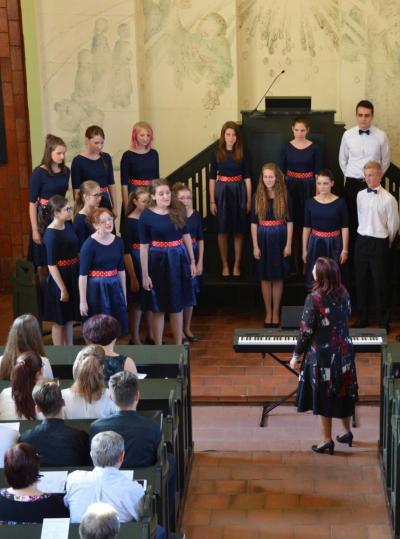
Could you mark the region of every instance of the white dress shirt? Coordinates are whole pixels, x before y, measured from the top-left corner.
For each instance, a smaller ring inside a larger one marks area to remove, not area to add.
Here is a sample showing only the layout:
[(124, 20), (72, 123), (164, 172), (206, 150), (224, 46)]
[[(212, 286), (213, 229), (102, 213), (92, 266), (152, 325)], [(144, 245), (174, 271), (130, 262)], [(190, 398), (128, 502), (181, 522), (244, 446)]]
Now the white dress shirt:
[(357, 196), (357, 205), (359, 225), (357, 231), (361, 236), (369, 236), (377, 238), (389, 238), (389, 244), (391, 245), (399, 229), (399, 210), (397, 201), (388, 191), (381, 186), (377, 187), (377, 193), (369, 192), (365, 189), (359, 192)]
[[(5, 420), (18, 421), (22, 419), (26, 419), (24, 415), (21, 419), (17, 414), (14, 401), (12, 397), (12, 388), (8, 387), (3, 390), (0, 394), (0, 420)], [(41, 413), (37, 413), (35, 418), (42, 420), (44, 419), (44, 415)]]
[[(42, 361), (43, 365), (43, 377), (45, 378), (52, 379), (54, 378), (51, 366), (48, 358), (43, 356), (41, 356)], [(1, 355), (0, 358), (0, 365), (3, 359), (3, 355)]]
[(66, 494), (64, 498), (64, 504), (69, 507), (71, 523), (80, 523), (83, 515), (90, 504), (97, 502), (102, 502), (107, 503), (114, 507), (118, 514), (121, 523), (138, 520), (141, 508), (141, 503), (145, 492), (141, 484), (126, 477), (119, 469), (112, 467), (96, 467), (91, 471), (77, 470), (68, 475), (66, 486)]
[(86, 401), (78, 394), (70, 388), (62, 390), (62, 395), (65, 402), (64, 413), (65, 419), (94, 419), (106, 417), (118, 411), (118, 407), (113, 402), (110, 398), (110, 394), (109, 389), (105, 389), (100, 399), (90, 403)]
[(342, 138), (339, 154), (339, 163), (345, 177), (358, 178), (364, 178), (364, 166), (367, 162), (372, 160), (380, 162), (384, 173), (390, 165), (390, 148), (388, 139), (386, 133), (374, 126), (369, 127), (370, 134), (359, 134), (359, 126), (346, 130)]

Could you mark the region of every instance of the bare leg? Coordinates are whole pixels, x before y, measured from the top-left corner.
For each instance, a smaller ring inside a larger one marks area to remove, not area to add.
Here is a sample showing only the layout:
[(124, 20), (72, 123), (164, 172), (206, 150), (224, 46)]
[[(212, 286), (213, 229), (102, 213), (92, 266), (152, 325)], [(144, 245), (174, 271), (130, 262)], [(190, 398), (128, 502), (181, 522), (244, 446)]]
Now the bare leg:
[(191, 330), (191, 322), (193, 311), (193, 306), (189, 307), (184, 308), (183, 313), (183, 330), (184, 334), (188, 337), (192, 337), (193, 335), (192, 331)]
[(60, 346), (65, 344), (64, 337), (64, 326), (54, 323), (52, 325), (52, 337), (53, 345), (56, 346)]
[(332, 437), (332, 418), (327, 417), (320, 415), (319, 418), (320, 422), (321, 434), (323, 439), (321, 443), (321, 445), (330, 441), (331, 441)]
[(280, 309), (281, 301), (283, 290), (283, 280), (276, 280), (272, 282), (272, 323), (279, 323), (280, 317)]
[(154, 342), (154, 338), (152, 326), (152, 312), (150, 311), (148, 311), (144, 313), (145, 323), (146, 321), (147, 338), (153, 340)]
[(220, 255), (222, 266), (222, 275), (225, 276), (229, 276), (230, 272), (229, 273), (228, 256), (228, 239), (227, 234), (218, 234), (218, 244)]
[(261, 283), (261, 287), (262, 293), (265, 309), (265, 323), (271, 323), (272, 319), (272, 285), (271, 281), (262, 280)]
[(153, 312), (152, 315), (152, 326), (155, 344), (157, 345), (161, 345), (163, 336), (165, 318), (165, 314), (164, 312), (158, 313), (160, 312)]
[(138, 304), (133, 304), (129, 310), (128, 315), (129, 326), (131, 335), (131, 339), (134, 344), (141, 344), (140, 337), (140, 324), (142, 313)]
[(345, 433), (351, 432), (351, 417), (344, 417), (346, 418), (341, 418), (342, 423), (343, 425), (344, 430), (345, 428)]
[(69, 322), (67, 322), (64, 326), (64, 344), (68, 346), (74, 345), (73, 344), (73, 322), (71, 321)]
[(236, 276), (240, 276), (240, 266), (242, 257), (243, 247), (243, 234), (236, 234), (234, 238), (234, 255), (235, 257), (234, 262), (233, 275)]
[(183, 311), (178, 312), (180, 313), (170, 313), (169, 316), (171, 328), (173, 334), (174, 340), (174, 344), (179, 345), (183, 344), (182, 343), (183, 333)]

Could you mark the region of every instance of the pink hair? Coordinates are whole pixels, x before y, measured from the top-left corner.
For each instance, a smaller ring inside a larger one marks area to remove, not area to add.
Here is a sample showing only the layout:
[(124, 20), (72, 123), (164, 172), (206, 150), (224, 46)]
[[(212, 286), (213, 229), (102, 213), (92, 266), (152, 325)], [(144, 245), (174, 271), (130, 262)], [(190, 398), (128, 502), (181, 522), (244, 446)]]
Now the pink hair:
[(147, 144), (146, 149), (150, 149), (152, 145), (152, 143), (154, 139), (154, 133), (152, 127), (147, 122), (141, 121), (142, 122), (138, 122), (133, 126), (131, 139), (133, 148), (136, 149), (138, 148), (139, 144), (138, 145), (137, 134), (139, 129), (146, 129), (150, 134), (150, 141), (148, 145)]

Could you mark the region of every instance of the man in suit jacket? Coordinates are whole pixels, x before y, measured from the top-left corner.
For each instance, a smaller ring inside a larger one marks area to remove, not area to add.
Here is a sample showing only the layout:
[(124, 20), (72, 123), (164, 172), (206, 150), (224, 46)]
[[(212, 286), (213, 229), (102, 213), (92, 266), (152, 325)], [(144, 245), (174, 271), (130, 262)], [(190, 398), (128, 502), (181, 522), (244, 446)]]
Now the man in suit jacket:
[(63, 411), (64, 401), (62, 397), (61, 390), (57, 382), (52, 380), (41, 380), (35, 386), (32, 393), (36, 406), (37, 412), (42, 412), (45, 418), (39, 425), (23, 433), (19, 441), (32, 445), (41, 457), (41, 466), (83, 466), (91, 464), (89, 453), (89, 438), (88, 433), (65, 425), (63, 417)]
[(136, 376), (128, 371), (122, 371), (111, 376), (109, 383), (110, 392), (112, 400), (119, 408), (118, 412), (107, 417), (99, 419), (92, 423), (89, 431), (91, 440), (98, 432), (115, 431), (123, 437), (125, 446), (125, 457), (121, 468), (147, 467), (154, 464), (157, 459), (157, 449), (162, 437), (159, 425), (153, 421), (139, 415), (136, 411), (140, 396)]

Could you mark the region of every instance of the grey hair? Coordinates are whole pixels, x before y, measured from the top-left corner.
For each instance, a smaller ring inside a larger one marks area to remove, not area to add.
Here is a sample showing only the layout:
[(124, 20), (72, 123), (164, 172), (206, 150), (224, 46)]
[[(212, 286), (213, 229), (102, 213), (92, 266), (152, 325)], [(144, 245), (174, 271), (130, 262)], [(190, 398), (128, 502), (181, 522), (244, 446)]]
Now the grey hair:
[(79, 528), (79, 534), (81, 539), (112, 539), (116, 538), (120, 528), (120, 525), (117, 511), (111, 505), (101, 502), (90, 504), (82, 518)]
[(103, 468), (108, 466), (113, 467), (117, 464), (119, 456), (124, 450), (124, 440), (121, 435), (113, 431), (105, 431), (95, 435), (91, 442), (90, 456), (91, 456), (94, 466), (98, 466)]

